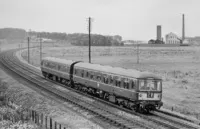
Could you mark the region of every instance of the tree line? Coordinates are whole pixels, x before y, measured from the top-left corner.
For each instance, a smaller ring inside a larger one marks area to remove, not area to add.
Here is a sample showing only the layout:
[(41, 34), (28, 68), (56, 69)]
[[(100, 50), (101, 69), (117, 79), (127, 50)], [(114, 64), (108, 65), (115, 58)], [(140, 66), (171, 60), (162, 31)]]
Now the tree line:
[[(17, 39), (24, 40), (28, 35), (32, 37), (41, 38), (51, 39), (55, 41), (55, 42), (60, 41), (65, 41), (69, 42), (73, 45), (81, 46), (85, 46), (89, 44), (88, 34), (80, 33), (75, 33), (69, 34), (65, 33), (53, 32), (39, 32), (33, 31), (27, 32), (23, 29), (13, 28), (2, 28), (4, 29), (0, 29), (0, 39)], [(122, 38), (122, 37), (118, 35), (112, 36), (108, 36), (97, 34), (91, 34), (91, 45), (94, 46), (119, 46), (123, 45)]]
[[(54, 40), (58, 41), (58, 40), (70, 42), (72, 45), (81, 46), (87, 46), (89, 42), (88, 34), (80, 33), (75, 33), (69, 34), (63, 33), (51, 32), (53, 33), (47, 32), (36, 32), (32, 31), (31, 33), (30, 31), (30, 35), (37, 35), (35, 36), (40, 37)], [(122, 41), (122, 37), (118, 35), (112, 36), (106, 36), (98, 34), (91, 34), (91, 45), (94, 46), (119, 46), (123, 45)]]
[(10, 40), (15, 39), (20, 40), (25, 38), (26, 34), (26, 31), (22, 29), (12, 28), (2, 28), (4, 29), (0, 29), (0, 39), (12, 39)]

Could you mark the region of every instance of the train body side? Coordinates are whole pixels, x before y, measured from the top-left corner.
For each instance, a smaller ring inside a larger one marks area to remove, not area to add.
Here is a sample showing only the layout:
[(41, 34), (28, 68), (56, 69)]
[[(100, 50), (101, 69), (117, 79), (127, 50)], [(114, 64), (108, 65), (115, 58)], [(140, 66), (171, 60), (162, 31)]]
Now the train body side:
[(161, 82), (161, 78), (153, 74), (141, 72), (134, 70), (120, 68), (116, 68), (109, 66), (105, 66), (96, 64), (92, 64), (79, 62), (75, 62), (70, 60), (66, 60), (55, 58), (49, 57), (51, 58), (46, 58), (42, 60), (41, 64), (41, 68), (42, 72), (45, 77), (50, 78), (54, 80), (63, 82), (63, 80), (69, 82), (73, 85), (77, 86), (80, 88), (85, 89), (90, 92), (97, 94), (109, 100), (109, 101), (124, 105), (125, 106), (138, 107), (139, 104), (142, 108), (148, 106), (161, 107), (162, 105), (161, 98), (162, 100), (162, 87), (159, 91), (153, 90), (142, 90), (140, 86), (141, 86), (141, 81), (145, 80), (144, 81), (144, 85), (148, 86), (145, 83), (149, 81), (148, 79), (152, 80), (157, 83), (156, 80)]
[[(132, 84), (131, 87), (131, 91), (128, 85), (126, 88), (122, 83), (124, 81), (116, 79), (119, 76), (117, 75), (100, 71), (96, 71), (79, 67), (80, 64), (76, 64), (74, 69), (75, 69), (73, 81), (78, 84), (82, 85), (96, 89), (106, 92), (110, 94), (124, 98), (131, 99), (134, 101), (137, 100), (137, 96), (136, 87), (137, 79), (133, 79), (133, 78), (126, 83)], [(115, 85), (116, 81), (116, 80), (120, 82), (121, 83), (117, 86)], [(124, 77), (122, 78), (126, 78), (128, 77)], [(112, 83), (111, 81), (112, 79)]]

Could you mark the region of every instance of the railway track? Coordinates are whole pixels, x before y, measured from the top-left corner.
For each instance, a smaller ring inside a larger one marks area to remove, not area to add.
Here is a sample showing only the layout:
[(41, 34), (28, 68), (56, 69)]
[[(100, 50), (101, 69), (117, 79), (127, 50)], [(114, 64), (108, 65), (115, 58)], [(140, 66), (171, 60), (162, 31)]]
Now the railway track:
[(112, 125), (117, 127), (118, 128), (130, 129), (135, 128), (143, 128), (150, 129), (150, 127), (146, 125), (142, 122), (135, 120), (133, 120), (127, 119), (108, 110), (106, 110), (106, 108), (100, 106), (92, 103), (92, 102), (85, 101), (78, 96), (79, 97), (74, 97), (74, 94), (70, 94), (72, 93), (69, 91), (68, 92), (66, 91), (64, 92), (55, 88), (53, 84), (49, 83), (45, 83), (47, 82), (43, 80), (45, 79), (38, 76), (33, 73), (32, 73), (24, 67), (16, 62), (16, 58), (13, 58), (13, 53), (6, 52), (5, 54), (1, 55), (1, 62), (4, 66), (8, 68), (14, 72), (18, 74), (22, 77), (27, 79), (27, 80), (32, 82), (36, 85), (44, 90), (46, 90), (52, 94), (56, 95), (73, 105), (73, 108), (79, 108), (85, 111), (89, 112), (95, 117), (97, 117), (102, 120), (107, 122)]
[[(84, 101), (74, 97), (73, 96), (73, 95), (64, 93), (56, 89), (53, 94), (59, 94), (60, 96), (61, 97), (66, 99), (67, 96), (67, 101), (78, 107), (88, 111), (92, 113), (93, 115), (97, 116), (103, 120), (108, 122), (120, 128), (172, 128), (176, 129), (183, 128), (195, 128), (193, 129), (200, 128), (200, 127), (193, 125), (187, 121), (172, 117), (172, 116), (155, 113), (148, 115), (146, 115), (134, 112), (127, 109), (122, 108), (124, 107), (119, 107), (113, 104), (97, 98), (87, 94), (83, 94), (85, 95), (92, 98), (97, 100), (100, 102), (105, 103), (110, 106), (110, 107), (107, 108), (99, 106), (99, 105), (100, 104), (92, 102), (94, 103), (82, 102)], [(44, 82), (44, 80), (41, 74), (37, 71), (34, 70), (36, 69), (31, 68), (26, 65), (21, 63), (14, 55), (8, 52), (7, 54), (2, 57), (1, 55), (1, 58), (6, 66), (10, 66), (12, 70), (16, 72), (21, 75), (21, 76), (33, 81), (34, 80), (37, 85), (43, 85), (45, 84), (38, 84)], [(117, 108), (123, 111), (122, 115), (116, 114), (118, 113), (113, 113), (110, 108), (111, 106), (112, 107)], [(126, 118), (131, 115), (127, 115), (129, 114), (140, 117), (138, 119), (140, 120), (135, 120), (132, 117)], [(55, 89), (55, 87), (52, 87), (52, 84), (50, 88)], [(62, 85), (60, 85), (64, 87), (66, 86)], [(73, 90), (75, 89), (71, 89), (69, 90)], [(9, 59), (8, 57), (9, 54)], [(42, 87), (45, 88), (44, 86)], [(78, 92), (80, 91), (75, 91)], [(79, 93), (82, 94), (84, 93)]]

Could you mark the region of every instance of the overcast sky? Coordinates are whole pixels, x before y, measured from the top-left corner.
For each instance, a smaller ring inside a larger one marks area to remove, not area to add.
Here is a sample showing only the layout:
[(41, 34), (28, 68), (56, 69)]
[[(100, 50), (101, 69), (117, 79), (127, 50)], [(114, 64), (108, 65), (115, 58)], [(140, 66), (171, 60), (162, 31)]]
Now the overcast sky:
[(93, 17), (92, 28), (92, 33), (108, 35), (121, 35), (123, 39), (144, 40), (148, 40), (156, 37), (156, 25), (162, 25), (162, 35), (164, 38), (166, 33), (173, 32), (181, 36), (182, 21), (182, 13), (186, 14), (185, 15), (185, 20), (186, 36), (200, 36), (200, 0), (0, 0), (0, 28), (11, 27), (18, 28), (22, 28), (26, 30), (45, 31), (51, 32), (82, 33), (87, 33), (87, 17)]

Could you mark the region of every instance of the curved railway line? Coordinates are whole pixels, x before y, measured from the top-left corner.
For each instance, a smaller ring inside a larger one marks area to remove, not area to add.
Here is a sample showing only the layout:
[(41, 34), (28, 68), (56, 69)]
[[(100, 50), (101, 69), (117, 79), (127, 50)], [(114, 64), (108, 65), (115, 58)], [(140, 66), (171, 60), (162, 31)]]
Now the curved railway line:
[[(102, 120), (110, 124), (119, 128), (125, 128), (129, 129), (136, 128), (172, 128), (176, 129), (185, 128), (196, 129), (200, 128), (200, 126), (196, 125), (192, 123), (188, 120), (180, 117), (178, 118), (169, 114), (165, 114), (161, 112), (153, 112), (150, 114), (146, 115), (134, 112), (124, 108), (105, 101), (95, 97), (88, 94), (83, 93), (74, 89), (65, 86), (59, 83), (54, 82), (50, 80), (51, 81), (47, 81), (43, 77), (40, 71), (21, 62), (20, 61), (15, 55), (15, 54), (17, 50), (12, 50), (10, 51), (4, 52), (0, 54), (1, 63), (7, 68), (11, 70), (19, 75), (24, 78), (33, 83), (39, 88), (57, 96), (72, 104), (73, 106), (89, 112), (95, 117), (97, 117)], [(82, 98), (82, 97), (80, 99), (80, 94), (83, 96), (86, 96), (95, 100), (96, 101), (88, 101)], [(67, 91), (63, 91), (58, 88), (60, 86), (61, 86), (70, 90)], [(70, 91), (78, 92), (79, 96), (77, 96)], [(114, 112), (113, 109), (117, 110), (116, 109), (121, 111), (121, 113), (117, 112)], [(56, 86), (54, 85), (57, 84)]]

